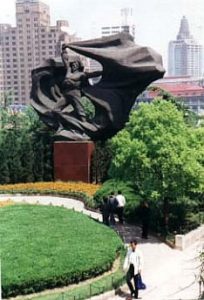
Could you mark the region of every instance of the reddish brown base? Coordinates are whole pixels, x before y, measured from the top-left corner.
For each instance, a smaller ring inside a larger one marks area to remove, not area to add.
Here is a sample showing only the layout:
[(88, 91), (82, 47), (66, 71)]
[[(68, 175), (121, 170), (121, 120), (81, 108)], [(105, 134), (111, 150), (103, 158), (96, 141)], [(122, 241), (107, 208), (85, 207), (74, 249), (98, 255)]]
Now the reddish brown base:
[(91, 180), (91, 176), (90, 172), (91, 166), (91, 161), (94, 149), (94, 142), (54, 142), (54, 176), (55, 180), (68, 181), (81, 181), (89, 183)]

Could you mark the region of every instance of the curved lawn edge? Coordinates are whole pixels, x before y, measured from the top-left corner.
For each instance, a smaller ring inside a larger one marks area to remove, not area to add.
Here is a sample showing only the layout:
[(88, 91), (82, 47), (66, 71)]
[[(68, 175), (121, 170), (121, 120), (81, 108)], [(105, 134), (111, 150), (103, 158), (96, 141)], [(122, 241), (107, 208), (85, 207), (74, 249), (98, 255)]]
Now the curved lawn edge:
[(112, 269), (94, 278), (91, 278), (76, 284), (59, 288), (48, 290), (33, 294), (22, 296), (24, 295), (20, 295), (16, 297), (8, 298), (8, 300), (59, 300), (63, 299), (74, 300), (81, 299), (79, 300), (87, 299), (94, 296), (100, 295), (106, 292), (110, 291), (115, 290), (121, 286), (125, 282), (125, 278), (124, 273), (122, 268), (125, 255), (125, 249), (120, 251), (118, 256), (114, 262)]
[(37, 190), (11, 190), (5, 191), (0, 189), (0, 196), (4, 196), (5, 195), (9, 197), (10, 196), (17, 196), (21, 195), (26, 196), (48, 196), (65, 198), (71, 198), (71, 199), (80, 201), (84, 203), (85, 208), (91, 211), (97, 211), (95, 204), (95, 203), (92, 197), (83, 192), (77, 192), (69, 191), (71, 192), (66, 191), (46, 190), (42, 191), (35, 189)]
[[(100, 286), (102, 281), (109, 279), (110, 282), (106, 282), (104, 286), (97, 287), (93, 286), (92, 291), (92, 295), (97, 295), (101, 293), (106, 291), (111, 290), (116, 287), (121, 285), (123, 277), (123, 272), (117, 270), (116, 274), (116, 278), (114, 277), (115, 273), (111, 273), (111, 275), (106, 276), (106, 273), (111, 271), (106, 270), (99, 275), (95, 277), (90, 277), (87, 281), (92, 280), (95, 282), (95, 279)], [(90, 285), (88, 291), (87, 288), (88, 287), (84, 288), (84, 283), (86, 286), (86, 279), (84, 280), (80, 282), (80, 287), (83, 286), (82, 290), (83, 290), (82, 294), (87, 293), (90, 289)], [(87, 210), (86, 212), (90, 212), (91, 213), (87, 215), (90, 217), (98, 220), (100, 219), (94, 215), (99, 215), (99, 214), (92, 211)], [(71, 292), (68, 293), (74, 294), (78, 294), (78, 289), (79, 287), (75, 288), (71, 288)], [(67, 202), (70, 200), (75, 201), (80, 201), (82, 200), (71, 199), (67, 199), (64, 197), (58, 197)], [(30, 296), (26, 295), (23, 297), (29, 297), (29, 298), (21, 298), (23, 299), (33, 299), (33, 297), (31, 298), (32, 293), (28, 295)], [(15, 196), (20, 197), (18, 192), (17, 196), (16, 194), (11, 194), (11, 201), (12, 199), (12, 195), (15, 199)], [(14, 298), (8, 298), (11, 299), (22, 299), (18, 297), (22, 297), (23, 296), (14, 296)], [(55, 201), (52, 202), (48, 204), (51, 205), (55, 206)], [(80, 296), (80, 299), (87, 299), (87, 295), (86, 297)], [(0, 195), (1, 196), (7, 197), (9, 195), (7, 194), (2, 194), (4, 195)], [(103, 280), (101, 279), (98, 281), (98, 277), (100, 277), (103, 276)], [(85, 213), (86, 214), (84, 209), (84, 211), (77, 211), (83, 213)], [(35, 193), (33, 197), (38, 197)], [(38, 200), (35, 204), (40, 204)], [(74, 300), (78, 298), (74, 298), (76, 296), (72, 296)], [(25, 193), (21, 196), (26, 197)], [(34, 204), (32, 203), (27, 203), (23, 201), (26, 204)], [(71, 294), (70, 298), (67, 299), (73, 299)], [(58, 288), (54, 288), (54, 291), (58, 289)], [(49, 193), (48, 197), (49, 195), (53, 199), (51, 195)], [(68, 207), (63, 207), (69, 209), (71, 209)], [(44, 293), (44, 291), (40, 292), (38, 293)], [(48, 291), (51, 292), (53, 289), (52, 289)], [(52, 299), (48, 297), (49, 298), (45, 298), (46, 299)], [(59, 289), (63, 289), (61, 288), (59, 286)], [(120, 252), (122, 251), (124, 250), (120, 250)], [(118, 272), (120, 273), (118, 276)], [(43, 295), (42, 299), (44, 299)], [(20, 204), (19, 202), (16, 203)]]

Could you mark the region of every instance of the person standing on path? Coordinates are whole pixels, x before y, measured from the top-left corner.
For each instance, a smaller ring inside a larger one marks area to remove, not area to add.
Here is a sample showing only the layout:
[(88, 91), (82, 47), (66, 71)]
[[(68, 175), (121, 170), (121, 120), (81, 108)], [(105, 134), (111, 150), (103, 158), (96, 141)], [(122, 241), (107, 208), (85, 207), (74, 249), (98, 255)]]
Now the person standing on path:
[(117, 212), (120, 224), (123, 224), (124, 220), (124, 216), (123, 218), (124, 213), (124, 209), (126, 202), (126, 200), (124, 196), (121, 191), (118, 191), (118, 193), (116, 197), (117, 203), (118, 201)]
[[(123, 267), (124, 271), (127, 271), (126, 277), (126, 281), (128, 286), (131, 293), (131, 297), (133, 297), (136, 299), (138, 299), (138, 280), (142, 270), (143, 266), (143, 257), (142, 252), (138, 249), (137, 242), (138, 241), (134, 240), (130, 242), (130, 246), (127, 253), (124, 263)], [(133, 279), (134, 281), (134, 288), (131, 281), (131, 280)]]
[(143, 201), (141, 205), (140, 211), (140, 215), (142, 223), (142, 238), (144, 239), (148, 239), (149, 226), (150, 218), (150, 209), (148, 204), (147, 201)]
[(115, 214), (117, 209), (118, 203), (117, 198), (116, 200), (115, 193), (113, 192), (111, 192), (111, 195), (109, 197), (110, 215), (110, 223), (111, 225), (115, 225), (115, 223), (116, 223), (114, 214)]
[(103, 197), (103, 202), (101, 206), (101, 210), (102, 214), (103, 222), (105, 225), (109, 226), (109, 222), (110, 208), (109, 204), (108, 197)]

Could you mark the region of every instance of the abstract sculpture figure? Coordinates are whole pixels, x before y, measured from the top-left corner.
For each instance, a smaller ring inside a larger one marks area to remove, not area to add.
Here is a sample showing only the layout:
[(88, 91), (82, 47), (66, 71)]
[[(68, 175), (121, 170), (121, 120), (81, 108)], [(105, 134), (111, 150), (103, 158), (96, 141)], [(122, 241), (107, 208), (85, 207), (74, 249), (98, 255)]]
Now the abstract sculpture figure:
[[(130, 111), (135, 102), (136, 98), (151, 82), (163, 77), (164, 73), (161, 56), (150, 48), (136, 45), (133, 40), (132, 36), (126, 33), (121, 33), (109, 37), (63, 45), (61, 59), (57, 60), (50, 59), (46, 61), (45, 65), (32, 71), (32, 88), (31, 92), (32, 104), (35, 109), (45, 123), (56, 130), (55, 138), (59, 140), (103, 140), (114, 136), (117, 132), (123, 128), (128, 119)], [(78, 54), (97, 60), (102, 66), (104, 70), (90, 73), (85, 72), (79, 56), (68, 55), (67, 48)], [(81, 101), (82, 96), (88, 97), (95, 107), (95, 115), (91, 120), (87, 119)], [(101, 76), (100, 81), (94, 85), (90, 85), (89, 78)]]

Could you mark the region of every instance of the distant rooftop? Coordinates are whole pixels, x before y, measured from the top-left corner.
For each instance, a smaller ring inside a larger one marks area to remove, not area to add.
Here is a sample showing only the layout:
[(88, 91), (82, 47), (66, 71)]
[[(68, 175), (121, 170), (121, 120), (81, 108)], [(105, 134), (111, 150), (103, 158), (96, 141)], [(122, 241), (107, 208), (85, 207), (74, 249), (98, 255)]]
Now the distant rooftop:
[(180, 84), (172, 84), (164, 83), (160, 83), (155, 85), (165, 90), (169, 91), (173, 93), (174, 92), (181, 92), (186, 91), (184, 92), (195, 91), (199, 91), (204, 92), (204, 88), (200, 86), (193, 84), (184, 84), (186, 83)]

